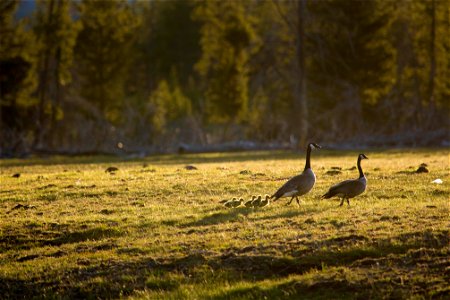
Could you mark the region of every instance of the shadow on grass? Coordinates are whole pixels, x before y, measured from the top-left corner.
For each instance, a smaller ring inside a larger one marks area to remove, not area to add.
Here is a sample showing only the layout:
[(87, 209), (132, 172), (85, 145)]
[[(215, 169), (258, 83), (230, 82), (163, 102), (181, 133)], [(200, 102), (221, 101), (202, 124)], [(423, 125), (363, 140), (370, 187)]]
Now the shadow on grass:
[(321, 209), (314, 207), (293, 207), (293, 209), (291, 210), (281, 212), (276, 214), (270, 215), (265, 215), (260, 217), (259, 219), (263, 220), (282, 219), (288, 219), (293, 218), (299, 216), (308, 216), (313, 214), (314, 213), (321, 211), (323, 212), (324, 210), (323, 208)]
[(203, 217), (202, 219), (187, 223), (181, 225), (182, 228), (189, 227), (202, 226), (215, 225), (230, 222), (235, 222), (240, 221), (241, 218), (246, 216), (250, 214), (253, 210), (249, 208), (240, 207), (238, 208), (231, 209), (226, 212), (222, 212), (214, 213), (210, 215)]
[[(7, 277), (0, 277), (0, 288), (5, 299), (30, 298), (40, 294), (45, 298), (83, 299), (106, 298), (117, 298), (133, 294), (137, 291), (149, 290), (168, 292), (175, 291), (184, 284), (193, 285), (205, 282), (231, 284), (244, 281), (256, 284), (260, 281), (268, 279), (279, 280), (291, 275), (301, 275), (315, 270), (316, 274), (309, 282), (292, 280), (268, 288), (254, 287), (237, 288), (218, 292), (212, 299), (252, 298), (257, 299), (267, 297), (295, 299), (301, 296), (316, 298), (322, 296), (326, 298), (341, 295), (345, 298), (365, 298), (372, 296), (382, 295), (384, 289), (390, 291), (400, 288), (402, 292), (409, 293), (415, 285), (420, 285), (424, 294), (429, 296), (434, 287), (425, 282), (427, 277), (406, 281), (401, 286), (385, 280), (384, 275), (378, 278), (373, 278), (369, 285), (368, 281), (348, 280), (336, 269), (330, 267), (344, 267), (351, 272), (355, 269), (373, 270), (378, 268), (380, 274), (388, 270), (407, 272), (425, 270), (429, 276), (442, 277), (448, 264), (441, 264), (447, 256), (449, 239), (447, 230), (441, 232), (419, 232), (400, 235), (388, 240), (377, 240), (368, 245), (336, 250), (322, 250), (322, 248), (295, 256), (281, 256), (258, 254), (239, 254), (231, 253), (206, 257), (201, 254), (192, 254), (179, 258), (166, 258), (157, 260), (147, 257), (139, 259), (137, 254), (136, 259), (125, 261), (116, 260), (92, 261), (75, 268), (64, 270), (59, 274), (41, 274), (39, 278), (31, 278), (27, 280), (19, 280)], [(353, 237), (341, 240), (331, 239), (326, 242), (340, 244), (347, 240), (349, 246)], [(397, 294), (402, 298), (411, 294)], [(420, 269), (415, 268), (418, 263), (422, 264)]]
[(335, 278), (322, 281), (309, 284), (293, 280), (267, 288), (262, 288), (258, 286), (232, 289), (226, 292), (210, 297), (210, 299), (218, 300), (231, 299), (337, 299), (354, 299), (356, 295), (361, 294), (365, 295), (370, 294), (371, 288), (370, 284), (357, 284)]
[(79, 231), (64, 233), (59, 237), (52, 240), (47, 241), (46, 244), (55, 246), (59, 246), (64, 244), (77, 243), (86, 241), (90, 240), (92, 241), (101, 240), (105, 238), (122, 236), (122, 234), (119, 230), (110, 228), (93, 228), (88, 230), (83, 231)]
[(118, 237), (124, 234), (120, 230), (112, 228), (92, 228), (92, 229), (54, 234), (48, 239), (43, 239), (42, 237), (47, 235), (47, 232), (42, 232), (40, 237), (36, 237), (36, 234), (17, 234), (5, 235), (0, 238), (0, 251), (5, 251), (15, 249), (28, 249), (45, 246), (59, 246), (65, 244), (69, 244), (82, 242), (90, 240), (91, 242), (113, 237)]
[[(187, 227), (204, 226), (221, 224), (229, 222), (236, 222), (241, 221), (241, 218), (246, 217), (250, 215), (259, 210), (263, 210), (267, 208), (259, 208), (255, 209), (253, 208), (239, 207), (237, 208), (230, 209), (226, 212), (219, 212), (208, 215), (198, 220), (191, 222), (182, 224), (180, 227), (185, 228)], [(265, 215), (258, 217), (254, 217), (255, 220), (265, 220), (291, 218), (298, 216), (310, 215), (315, 212), (324, 211), (320, 209), (315, 207), (310, 207), (306, 208), (298, 208), (291, 210), (286, 211), (272, 215)], [(175, 225), (170, 223), (165, 225)]]

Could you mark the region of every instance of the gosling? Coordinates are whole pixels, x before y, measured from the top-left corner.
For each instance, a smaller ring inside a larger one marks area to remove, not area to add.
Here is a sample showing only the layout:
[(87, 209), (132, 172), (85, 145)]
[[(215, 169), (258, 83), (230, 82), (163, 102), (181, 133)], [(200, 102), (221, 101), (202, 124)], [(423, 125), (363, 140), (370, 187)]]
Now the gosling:
[(244, 200), (245, 199), (241, 198), (238, 200), (233, 201), (232, 207), (235, 208), (240, 206), (244, 201)]
[(269, 205), (270, 203), (270, 197), (269, 195), (265, 195), (265, 199), (260, 202), (259, 207), (264, 207)]
[(247, 206), (248, 208), (253, 207), (252, 201), (253, 202), (256, 198), (257, 197), (253, 195), (251, 200), (248, 201), (244, 204), (246, 208)]
[(228, 200), (228, 201), (224, 203), (224, 206), (230, 208), (235, 207), (233, 206), (235, 201), (238, 201), (236, 197), (233, 197), (232, 200)]
[(252, 206), (255, 207), (255, 208), (260, 206), (261, 202), (261, 198), (262, 198), (260, 194), (253, 202), (252, 200)]

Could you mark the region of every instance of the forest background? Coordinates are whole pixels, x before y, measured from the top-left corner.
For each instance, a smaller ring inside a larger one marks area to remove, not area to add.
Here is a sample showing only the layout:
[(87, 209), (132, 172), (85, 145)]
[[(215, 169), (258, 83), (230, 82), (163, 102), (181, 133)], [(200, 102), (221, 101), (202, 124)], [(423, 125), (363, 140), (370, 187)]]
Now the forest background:
[(334, 0), (326, 1), (250, 1), (68, 1), (64, 0), (26, 1), (3, 0), (0, 4), (0, 157), (19, 156), (33, 152), (82, 153), (144, 153), (207, 150), (217, 145), (246, 148), (263, 148), (302, 147), (308, 139), (336, 145), (381, 146), (440, 146), (448, 144), (450, 96), (450, 6), (448, 0), (410, 1), (371, 0), (367, 1)]

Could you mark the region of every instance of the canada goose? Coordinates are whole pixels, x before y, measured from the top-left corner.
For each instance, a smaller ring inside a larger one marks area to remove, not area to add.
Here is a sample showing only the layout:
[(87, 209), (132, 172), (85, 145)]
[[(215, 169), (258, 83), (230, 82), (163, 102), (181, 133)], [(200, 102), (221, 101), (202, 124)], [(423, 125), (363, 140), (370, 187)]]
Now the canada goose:
[(307, 147), (307, 151), (306, 160), (304, 171), (300, 174), (291, 178), (269, 198), (274, 198), (273, 202), (283, 197), (292, 197), (287, 205), (290, 205), (295, 197), (298, 205), (299, 203), (298, 195), (299, 197), (309, 192), (313, 187), (315, 183), (316, 179), (315, 175), (311, 168), (310, 162), (310, 158), (311, 150), (314, 148), (320, 149), (322, 147), (315, 143), (309, 143)]
[(244, 205), (247, 207), (251, 207), (253, 206), (252, 202), (256, 199), (256, 196), (253, 195), (251, 200), (247, 201)]
[(263, 207), (266, 206), (270, 204), (270, 196), (268, 195), (266, 195), (264, 200), (261, 201), (259, 205), (259, 207)]
[(233, 206), (236, 200), (237, 201), (238, 201), (236, 197), (233, 197), (232, 199), (224, 203), (224, 207), (225, 206), (229, 208), (235, 207)]
[(231, 207), (235, 207), (234, 208), (239, 206), (245, 201), (243, 200), (245, 199), (241, 198), (238, 200), (234, 200), (233, 202), (233, 206)]
[(261, 202), (261, 198), (262, 198), (260, 194), (253, 202), (252, 200), (252, 206), (255, 207), (259, 207), (259, 206)]
[(345, 199), (350, 206), (349, 199), (361, 194), (366, 190), (367, 181), (361, 167), (361, 159), (369, 159), (363, 154), (358, 155), (357, 165), (359, 172), (359, 178), (351, 180), (346, 180), (335, 185), (330, 188), (327, 193), (321, 197), (327, 199), (336, 196), (341, 197), (341, 201), (339, 206), (342, 206)]

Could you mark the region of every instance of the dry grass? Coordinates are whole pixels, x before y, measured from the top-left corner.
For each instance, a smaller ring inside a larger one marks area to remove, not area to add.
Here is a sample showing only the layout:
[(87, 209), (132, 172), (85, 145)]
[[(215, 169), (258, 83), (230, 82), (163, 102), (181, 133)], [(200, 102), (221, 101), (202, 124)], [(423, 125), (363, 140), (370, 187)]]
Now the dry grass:
[[(420, 150), (364, 151), (369, 158), (362, 163), (370, 184), (365, 194), (351, 201), (351, 206), (338, 207), (339, 201), (318, 199), (332, 183), (357, 176), (357, 170), (349, 170), (356, 164), (357, 152), (324, 151), (313, 152), (312, 165), (318, 180), (312, 192), (303, 198), (301, 206), (285, 206), (285, 199), (260, 209), (237, 208), (229, 209), (219, 205), (219, 200), (233, 197), (270, 194), (287, 179), (303, 169), (304, 154), (280, 152), (262, 152), (148, 157), (140, 160), (121, 160), (109, 157), (92, 157), (9, 160), (0, 160), (0, 229), (0, 288), (4, 298), (140, 298), (239, 299), (283, 298), (445, 298), (449, 296), (450, 269), (449, 224), (449, 156), (446, 150)], [(417, 174), (413, 172), (422, 163), (428, 164), (429, 173)], [(113, 175), (104, 170), (111, 166), (119, 168)], [(195, 165), (199, 170), (185, 170), (184, 165)], [(442, 178), (443, 184), (430, 183), (437, 178)], [(11, 176), (20, 172), (19, 179)]]

